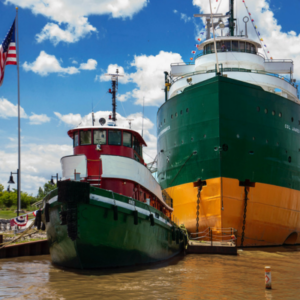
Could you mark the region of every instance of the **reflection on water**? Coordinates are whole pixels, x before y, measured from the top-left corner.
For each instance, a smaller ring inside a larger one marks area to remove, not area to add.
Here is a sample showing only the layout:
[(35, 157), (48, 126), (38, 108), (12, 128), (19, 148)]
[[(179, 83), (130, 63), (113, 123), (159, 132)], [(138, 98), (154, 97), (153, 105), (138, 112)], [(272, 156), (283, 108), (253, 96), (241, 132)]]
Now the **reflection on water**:
[[(123, 268), (106, 271), (82, 271), (59, 268), (51, 264), (50, 256), (20, 257), (20, 258), (0, 260), (0, 299), (135, 299), (269, 299), (299, 299), (300, 285), (300, 247), (279, 247), (281, 248), (248, 249), (240, 252), (238, 256), (204, 255), (194, 255), (180, 256), (170, 261), (160, 264), (143, 267)], [(272, 275), (273, 289), (269, 291), (264, 290), (264, 268), (267, 265), (272, 267)]]

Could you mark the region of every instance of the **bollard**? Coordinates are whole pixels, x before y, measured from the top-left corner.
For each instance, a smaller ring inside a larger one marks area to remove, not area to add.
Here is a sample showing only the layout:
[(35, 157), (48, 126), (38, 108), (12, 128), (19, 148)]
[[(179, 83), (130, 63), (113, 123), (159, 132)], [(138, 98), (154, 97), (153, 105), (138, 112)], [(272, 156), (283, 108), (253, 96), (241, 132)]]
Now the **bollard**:
[(267, 289), (271, 289), (272, 287), (271, 272), (271, 267), (267, 266), (265, 268), (265, 288)]

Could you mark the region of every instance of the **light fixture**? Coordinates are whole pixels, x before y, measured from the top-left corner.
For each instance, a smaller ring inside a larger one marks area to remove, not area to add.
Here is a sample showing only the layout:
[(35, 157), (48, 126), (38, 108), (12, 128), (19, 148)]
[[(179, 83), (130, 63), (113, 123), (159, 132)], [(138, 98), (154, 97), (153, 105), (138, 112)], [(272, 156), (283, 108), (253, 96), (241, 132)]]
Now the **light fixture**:
[(225, 25), (224, 23), (220, 18), (219, 20), (219, 28), (223, 29), (224, 27), (225, 29)]
[(54, 178), (56, 178), (56, 182), (58, 183), (58, 172), (55, 176), (51, 176), (50, 184), (53, 185), (55, 185), (55, 183), (53, 179)]
[(189, 76), (186, 80), (189, 85), (193, 84), (192, 83), (192, 78), (190, 77)]
[(7, 192), (11, 193), (9, 192), (11, 192), (10, 189), (10, 185), (8, 185), (7, 189)]
[(15, 181), (14, 183), (12, 172), (11, 175), (10, 175), (8, 183), (11, 184), (15, 184)]

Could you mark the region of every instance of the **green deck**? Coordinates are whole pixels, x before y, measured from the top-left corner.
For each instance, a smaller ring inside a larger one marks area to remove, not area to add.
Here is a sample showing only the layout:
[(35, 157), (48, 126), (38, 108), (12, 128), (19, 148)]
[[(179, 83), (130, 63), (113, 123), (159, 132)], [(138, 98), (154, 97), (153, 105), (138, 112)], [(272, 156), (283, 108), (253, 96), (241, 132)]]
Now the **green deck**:
[(180, 94), (172, 98), (162, 105), (158, 112), (157, 118), (158, 138), (158, 179), (163, 189), (190, 182), (220, 177), (234, 178), (240, 180), (248, 179), (252, 181), (280, 186), (300, 190), (300, 161), (299, 157), (300, 145), (300, 117), (299, 104), (272, 93), (266, 92), (260, 87), (224, 77), (218, 76), (187, 88)]

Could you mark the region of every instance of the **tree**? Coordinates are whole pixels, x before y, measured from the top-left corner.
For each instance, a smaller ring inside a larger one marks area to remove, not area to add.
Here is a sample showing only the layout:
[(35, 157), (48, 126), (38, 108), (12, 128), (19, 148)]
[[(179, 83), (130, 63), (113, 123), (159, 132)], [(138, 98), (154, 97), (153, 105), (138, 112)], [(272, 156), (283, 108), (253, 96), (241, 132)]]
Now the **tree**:
[(38, 193), (36, 199), (37, 197), (37, 202), (38, 200), (42, 200), (48, 193), (57, 188), (57, 184), (53, 185), (52, 185), (49, 180), (48, 182), (44, 184), (44, 188), (40, 187), (39, 188)]
[[(1, 198), (3, 194), (4, 187), (1, 183), (0, 185), (0, 198)], [(1, 203), (1, 199), (0, 201)]]
[(1, 198), (2, 202), (5, 206), (9, 208), (10, 207), (17, 204), (17, 193), (15, 192), (9, 192), (5, 191), (4, 193), (3, 191), (3, 194)]

